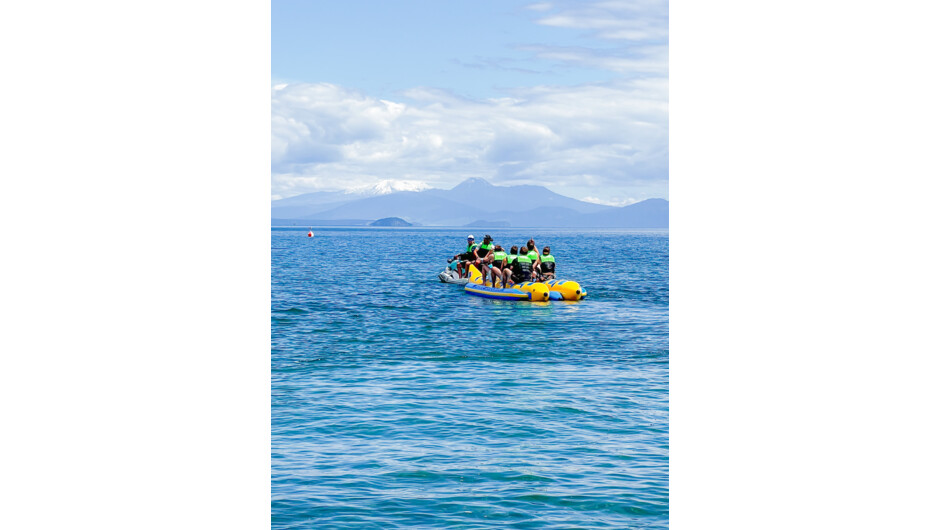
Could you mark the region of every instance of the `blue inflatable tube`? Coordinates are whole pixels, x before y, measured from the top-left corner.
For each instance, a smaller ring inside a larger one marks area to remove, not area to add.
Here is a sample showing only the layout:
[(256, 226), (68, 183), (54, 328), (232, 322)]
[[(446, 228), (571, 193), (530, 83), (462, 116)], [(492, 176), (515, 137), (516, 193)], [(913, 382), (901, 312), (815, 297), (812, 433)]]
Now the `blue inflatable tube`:
[(509, 300), (526, 301), (531, 300), (531, 293), (517, 289), (511, 289), (495, 288), (488, 286), (472, 283), (468, 283), (464, 288), (467, 293), (486, 298), (505, 300)]

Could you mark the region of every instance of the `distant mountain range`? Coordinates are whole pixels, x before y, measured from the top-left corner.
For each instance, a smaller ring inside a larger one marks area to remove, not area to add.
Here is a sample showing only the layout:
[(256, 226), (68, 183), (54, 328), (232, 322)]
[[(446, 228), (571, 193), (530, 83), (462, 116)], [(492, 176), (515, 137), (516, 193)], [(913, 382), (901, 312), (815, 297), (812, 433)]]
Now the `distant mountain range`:
[(668, 228), (668, 200), (650, 199), (622, 207), (605, 206), (578, 200), (555, 193), (539, 185), (496, 186), (481, 178), (470, 178), (449, 190), (432, 188), (415, 191), (397, 191), (386, 185), (355, 192), (314, 192), (272, 202), (272, 225), (333, 225), (337, 224), (364, 225), (381, 218), (399, 217), (413, 224), (437, 226), (554, 227)]

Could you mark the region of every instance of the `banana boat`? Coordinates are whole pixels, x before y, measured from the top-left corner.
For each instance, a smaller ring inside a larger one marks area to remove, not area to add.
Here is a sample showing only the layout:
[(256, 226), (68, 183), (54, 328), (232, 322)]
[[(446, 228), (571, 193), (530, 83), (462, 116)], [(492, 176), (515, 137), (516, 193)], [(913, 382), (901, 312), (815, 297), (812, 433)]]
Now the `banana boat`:
[(545, 301), (554, 300), (582, 300), (586, 295), (586, 291), (582, 289), (578, 283), (573, 281), (553, 280), (545, 283), (537, 282), (523, 282), (504, 288), (499, 278), (496, 283), (497, 287), (482, 284), (482, 273), (473, 265), (469, 266), (469, 280), (464, 288), (467, 293), (487, 298), (507, 300)]

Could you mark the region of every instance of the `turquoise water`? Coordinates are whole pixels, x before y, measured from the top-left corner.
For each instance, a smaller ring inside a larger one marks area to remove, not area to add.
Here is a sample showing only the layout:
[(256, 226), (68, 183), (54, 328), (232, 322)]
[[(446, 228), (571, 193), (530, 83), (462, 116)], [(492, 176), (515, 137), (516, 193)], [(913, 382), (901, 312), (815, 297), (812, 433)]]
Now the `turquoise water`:
[(491, 300), (466, 295), (460, 286), (439, 283), (436, 277), (449, 257), (462, 250), (468, 231), (481, 240), (484, 233), (465, 229), (366, 229), (314, 228), (315, 238), (304, 229), (272, 229), (272, 528), (664, 528), (668, 526), (668, 231), (489, 230), (495, 241), (507, 248), (533, 238), (539, 247), (550, 245), (558, 263), (559, 278), (576, 280), (590, 292), (585, 301), (532, 303)]

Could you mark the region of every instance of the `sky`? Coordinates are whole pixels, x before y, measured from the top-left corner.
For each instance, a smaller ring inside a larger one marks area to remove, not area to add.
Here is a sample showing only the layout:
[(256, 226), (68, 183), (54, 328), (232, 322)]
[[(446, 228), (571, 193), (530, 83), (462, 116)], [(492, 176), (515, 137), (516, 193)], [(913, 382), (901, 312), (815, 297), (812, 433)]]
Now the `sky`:
[(538, 184), (570, 197), (611, 205), (625, 205), (649, 198), (668, 198), (668, 3), (664, 0), (552, 1), (420, 1), (380, 2), (356, 0), (340, 3), (273, 0), (271, 15), (272, 128), (272, 200), (310, 192), (357, 189), (385, 182), (399, 189), (450, 188), (469, 177), (481, 177), (497, 185)]

